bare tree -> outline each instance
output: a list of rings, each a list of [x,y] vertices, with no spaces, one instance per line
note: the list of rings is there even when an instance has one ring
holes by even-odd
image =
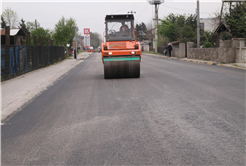
[[[30,22],[28,21],[27,20],[26,27],[30,32],[36,29],[36,25],[37,24],[37,28],[40,28],[41,27],[39,22],[36,22],[37,23],[35,24],[35,21]]]
[[[153,20],[149,20],[149,21],[146,25],[147,30],[152,30],[154,27],[152,21]]]
[[[6,26],[10,26],[10,28],[17,28],[18,22],[18,16],[16,12],[9,8],[8,8],[4,10],[2,14],[2,16],[4,19],[6,23]]]

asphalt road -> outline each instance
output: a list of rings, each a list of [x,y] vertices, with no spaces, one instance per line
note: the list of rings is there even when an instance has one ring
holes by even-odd
[[[24,108],[6,121],[1,130],[2,134],[1,159],[2,165],[245,165],[245,70],[179,61],[143,55],[141,65],[141,75],[139,79],[113,79],[105,80],[103,74],[103,67],[100,54],[96,53],[92,55],[55,84],[39,96]]]

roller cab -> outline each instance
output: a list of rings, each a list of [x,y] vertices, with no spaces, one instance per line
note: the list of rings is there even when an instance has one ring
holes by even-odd
[[[107,15],[105,19],[106,30],[105,31],[105,42],[103,42],[101,47],[102,51],[102,59],[104,66],[104,75],[105,79],[112,78],[140,78],[140,69],[141,53],[140,44],[137,40],[136,32],[134,28],[134,17],[131,13],[126,15]]]

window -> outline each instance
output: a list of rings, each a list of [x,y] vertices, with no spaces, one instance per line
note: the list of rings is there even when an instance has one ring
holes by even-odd
[[[204,23],[200,23],[200,29],[204,30]]]
[[[106,24],[106,41],[118,41],[131,40],[135,40],[135,36],[133,20],[114,20],[112,21],[107,21]]]

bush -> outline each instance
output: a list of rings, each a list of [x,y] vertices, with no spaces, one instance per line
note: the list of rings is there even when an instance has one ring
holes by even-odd
[[[203,48],[208,48],[212,47],[212,43],[207,41],[205,42],[204,43]]]
[[[223,32],[221,36],[221,38],[223,41],[226,40],[231,40],[232,38],[227,32]]]

